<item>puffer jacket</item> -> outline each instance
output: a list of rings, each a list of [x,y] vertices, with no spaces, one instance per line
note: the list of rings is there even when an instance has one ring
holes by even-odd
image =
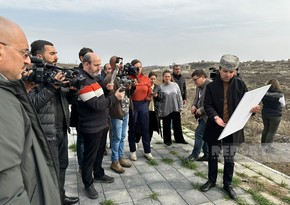
[[[65,122],[64,126],[70,133],[69,124],[69,105],[77,101],[78,93],[77,91],[69,90],[65,88],[56,89],[49,85],[43,83],[31,90],[28,95],[37,112],[42,125],[48,140],[56,140],[55,116],[56,112],[56,104],[57,102],[56,97],[60,96],[60,100]]]
[[[0,113],[0,128],[1,132],[0,139],[0,200],[0,204],[27,205],[50,205],[52,204],[57,205],[61,204],[60,194],[58,180],[56,170],[48,143],[43,130],[41,126],[35,110],[31,104],[26,93],[22,80],[14,81],[8,81],[3,79],[0,74],[0,102],[1,106]]]

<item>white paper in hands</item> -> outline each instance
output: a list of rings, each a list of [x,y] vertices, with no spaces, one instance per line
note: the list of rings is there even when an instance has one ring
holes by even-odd
[[[262,87],[246,92],[238,105],[235,110],[225,127],[219,137],[218,140],[220,140],[243,128],[248,120],[251,116],[253,114],[249,111],[255,106],[258,105],[263,97],[266,93],[270,87],[272,85],[267,85]]]

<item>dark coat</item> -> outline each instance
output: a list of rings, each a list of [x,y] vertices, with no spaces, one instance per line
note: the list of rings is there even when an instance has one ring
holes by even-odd
[[[161,129],[160,116],[160,103],[159,103],[162,98],[162,95],[160,86],[156,84],[154,84],[154,88],[152,92],[154,93],[158,93],[159,94],[155,97],[153,97],[154,103],[154,119],[150,119],[149,121],[154,131],[161,133]]]
[[[176,82],[179,86],[181,92],[182,98],[183,100],[187,100],[187,91],[185,78],[180,74],[181,75],[177,75],[173,73],[172,75],[173,77],[174,82]]]
[[[218,143],[218,138],[222,132],[223,128],[216,124],[214,117],[218,116],[223,119],[224,99],[224,89],[223,82],[219,76],[216,80],[208,84],[205,95],[204,104],[205,111],[208,117],[203,138],[205,142],[214,143]],[[233,77],[230,81],[229,84],[227,97],[229,118],[231,116],[245,93],[247,91],[247,87],[240,77]],[[243,129],[240,130],[225,138],[222,141],[226,143],[230,143],[239,144],[244,142],[244,134]]]
[[[52,154],[43,130],[41,126],[35,110],[32,106],[29,100],[22,80],[14,81],[2,80],[0,74],[0,102],[1,106],[0,113],[0,128],[1,132],[0,139],[0,150],[1,154],[0,163],[0,203],[8,204],[35,205],[60,205],[61,203],[58,179],[55,165],[53,161]]]
[[[75,91],[69,90],[65,88],[56,89],[53,87],[44,83],[39,85],[35,88],[30,91],[28,95],[37,112],[42,125],[48,140],[56,140],[56,129],[55,125],[56,123],[55,119],[57,102],[56,98],[60,95],[60,101],[64,117],[65,122],[64,126],[70,133],[69,126],[69,103],[71,104],[77,101],[78,93]]]

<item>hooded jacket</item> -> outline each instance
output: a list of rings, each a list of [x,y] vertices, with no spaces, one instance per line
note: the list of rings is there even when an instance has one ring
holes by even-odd
[[[0,102],[1,106],[0,111],[0,128],[1,132],[0,137],[0,151],[1,155],[0,162],[0,204],[26,205],[30,204],[37,205],[60,205],[61,203],[58,180],[55,167],[47,140],[36,113],[28,98],[23,82],[21,80],[15,81],[10,81],[3,79],[0,74]]]

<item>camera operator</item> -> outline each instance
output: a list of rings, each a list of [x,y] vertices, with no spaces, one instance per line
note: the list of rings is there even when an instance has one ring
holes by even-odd
[[[152,91],[151,84],[149,78],[142,73],[142,62],[136,59],[131,62],[130,64],[138,68],[137,73],[130,76],[136,83],[136,87],[135,92],[131,95],[132,105],[133,109],[130,109],[129,114],[129,135],[128,137],[131,157],[130,155],[131,160],[137,161],[135,137],[136,138],[137,127],[140,127],[141,134],[142,138],[142,142],[144,150],[144,156],[149,160],[155,159],[154,158],[151,153],[150,143],[149,126],[149,111],[148,104],[151,99],[152,101],[152,94],[151,96]]]
[[[67,131],[69,131],[69,102],[77,101],[78,93],[77,89],[69,89],[61,87],[61,83],[67,83],[65,80],[65,75],[60,71],[53,77],[58,84],[51,84],[47,82],[43,82],[29,92],[29,97],[37,112],[51,148],[52,152],[58,170],[59,182],[60,180],[61,195],[63,204],[73,204],[78,202],[79,198],[77,197],[66,197],[64,188],[66,168],[68,167],[68,142]],[[52,43],[44,40],[38,40],[31,43],[31,51],[32,55],[43,59],[45,63],[56,65],[58,59],[57,52]]]
[[[112,126],[112,131],[113,131],[111,147],[112,151],[112,155],[111,158],[112,162],[110,168],[114,171],[118,173],[124,173],[125,171],[122,167],[131,167],[132,163],[124,158],[124,144],[125,138],[127,134],[129,115],[129,106],[130,102],[129,97],[129,86],[125,90],[126,94],[122,100],[120,100],[115,104],[109,108],[109,113]],[[113,95],[121,86],[121,85],[117,76],[118,73],[122,73],[123,69],[123,65],[122,58],[113,55],[110,59],[110,66],[113,70],[112,69],[113,73],[108,73],[104,80],[104,84],[107,85],[113,82],[113,90],[110,91],[110,95]]]

